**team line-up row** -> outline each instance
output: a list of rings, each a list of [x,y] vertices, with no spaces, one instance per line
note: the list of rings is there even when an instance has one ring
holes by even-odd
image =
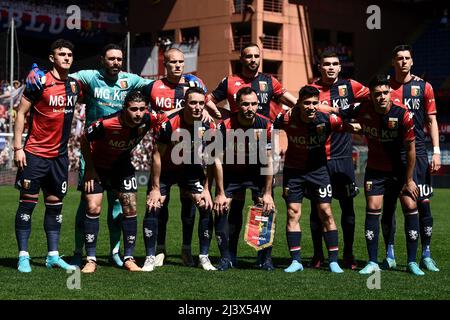
[[[131,271],[152,271],[155,267],[163,265],[170,189],[175,182],[181,189],[181,212],[183,224],[182,258],[185,265],[194,265],[191,249],[194,216],[197,207],[200,214],[199,222],[200,264],[206,270],[227,270],[237,265],[237,251],[246,188],[251,189],[254,201],[270,217],[274,209],[271,135],[274,130],[284,130],[288,145],[280,150],[284,157],[283,194],[287,208],[286,236],[292,263],[283,271],[290,272],[301,271],[301,204],[305,196],[311,200],[311,227],[314,249],[313,265],[318,268],[323,262],[322,237],[328,251],[330,272],[343,273],[338,263],[338,233],[330,205],[332,197],[337,198],[342,209],[343,249],[344,266],[356,270],[353,246],[355,228],[353,198],[357,193],[351,151],[351,132],[366,135],[369,150],[364,186],[366,201],[365,237],[370,261],[359,273],[368,274],[378,270],[378,243],[380,215],[386,247],[385,269],[395,269],[394,243],[396,202],[399,197],[405,217],[408,269],[414,275],[424,275],[416,261],[419,237],[422,243],[421,266],[430,271],[439,271],[429,251],[432,229],[430,172],[440,168],[439,142],[437,135],[436,109],[431,85],[411,74],[412,50],[406,45],[395,47],[392,55],[395,77],[376,76],[367,87],[354,80],[339,78],[341,67],[336,53],[324,52],[318,65],[322,78],[300,89],[298,99],[289,94],[274,77],[260,72],[260,48],[255,44],[249,44],[241,50],[242,74],[225,77],[212,92],[207,94],[202,81],[193,75],[183,75],[184,55],[177,49],[169,49],[164,55],[167,77],[157,81],[145,80],[133,74],[121,72],[123,52],[118,45],[107,45],[101,55],[101,68],[68,74],[73,58],[73,44],[61,38],[52,44],[49,58],[53,65],[51,71],[44,73],[35,65],[27,78],[27,89],[20,104],[14,132],[15,163],[19,167],[16,184],[20,191],[20,200],[16,215],[16,233],[19,249],[18,271],[31,272],[28,245],[32,213],[42,188],[46,205],[44,222],[48,247],[47,266],[71,269],[81,265],[83,246],[87,256],[82,272],[91,273],[96,271],[96,249],[103,192],[107,190],[111,252],[111,261]],[[67,145],[73,113],[68,112],[81,98],[86,105],[86,130],[81,142],[82,158],[79,188],[83,195],[77,212],[75,251],[70,265],[60,258],[58,248],[63,198],[67,191]],[[133,257],[137,235],[135,170],[131,163],[131,151],[147,133],[156,141],[152,153],[151,170],[143,228],[146,257],[144,265],[139,267]],[[205,172],[203,165],[193,161],[178,164],[173,162],[173,149],[183,150],[181,158],[186,159],[205,151],[210,145],[193,141],[210,131],[223,134],[223,143],[235,148],[217,148]],[[247,160],[256,153],[240,145],[228,133],[239,128],[254,138],[259,151],[253,164]],[[271,257],[272,247],[270,243],[258,252],[258,266],[269,271],[274,269]],[[216,269],[207,255],[214,230],[221,257]],[[424,126],[429,129],[434,149],[431,165],[427,161]],[[25,115],[30,111],[32,119],[26,142],[23,146],[20,137],[23,132]],[[173,137],[187,129],[191,141],[184,141],[183,148]],[[274,110],[273,98],[290,107],[287,111]],[[231,113],[220,109],[215,105],[227,99]],[[222,161],[244,155],[244,163]],[[119,254],[121,232],[123,232],[123,262]],[[213,198],[209,190],[214,180],[216,193]],[[158,102],[171,100],[170,108]],[[177,104],[183,108],[173,110]],[[123,94],[112,94],[118,90]]]

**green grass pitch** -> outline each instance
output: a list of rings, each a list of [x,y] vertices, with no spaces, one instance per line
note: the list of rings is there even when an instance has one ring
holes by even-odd
[[[307,268],[302,272],[287,274],[282,270],[290,263],[285,234],[286,211],[280,188],[275,189],[275,199],[278,210],[276,233],[273,253],[276,270],[270,273],[255,269],[256,251],[244,243],[241,233],[239,252],[239,268],[224,272],[208,272],[198,268],[182,267],[180,255],[181,247],[181,227],[178,196],[178,190],[174,187],[170,206],[167,239],[168,256],[165,265],[149,273],[132,273],[110,266],[107,261],[109,243],[106,221],[106,208],[103,208],[97,253],[99,258],[99,268],[95,274],[81,276],[81,289],[67,289],[67,280],[70,275],[61,270],[45,268],[46,242],[43,227],[43,216],[44,206],[41,198],[33,214],[32,229],[29,249],[32,260],[32,274],[21,274],[16,270],[17,258],[17,248],[14,231],[14,221],[19,192],[11,187],[0,187],[1,198],[0,213],[0,299],[143,299],[166,300],[178,299],[195,300],[223,299],[242,300],[253,299],[258,300],[285,299],[289,300],[306,299],[385,299],[389,300],[408,299],[450,299],[450,251],[447,244],[450,222],[447,202],[450,197],[450,190],[437,189],[432,200],[434,223],[432,253],[441,270],[437,273],[426,272],[425,277],[414,277],[406,272],[406,256],[402,214],[397,210],[397,221],[396,251],[398,270],[381,272],[380,289],[368,289],[366,284],[368,276],[359,275],[357,271],[345,270],[345,274],[331,274],[327,269],[317,270]],[[59,252],[69,258],[73,249],[73,231],[75,214],[80,194],[72,188],[64,200],[62,233]],[[355,241],[355,254],[362,268],[367,257],[363,230],[365,210],[364,196],[360,194],[355,201],[357,227]],[[313,251],[309,229],[309,202],[305,201],[302,220],[302,255],[304,264],[308,263]],[[142,235],[142,222],[145,198],[144,187],[138,194],[139,212],[138,240],[135,254],[139,264],[143,264],[144,250]],[[218,250],[215,238],[211,245],[210,256],[215,264],[218,260]],[[193,254],[198,255],[197,224],[193,239]],[[340,226],[340,214],[337,203],[333,202],[335,218]],[[340,228],[340,248],[342,248],[342,236]],[[384,247],[380,234],[380,249]],[[384,250],[379,250],[381,261]]]

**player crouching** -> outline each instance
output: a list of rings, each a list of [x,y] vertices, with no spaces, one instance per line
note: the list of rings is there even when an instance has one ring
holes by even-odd
[[[124,268],[130,271],[141,271],[133,257],[137,231],[137,217],[136,202],[137,182],[135,176],[135,169],[131,162],[131,152],[147,133],[154,134],[159,130],[161,123],[167,118],[162,114],[148,113],[145,99],[140,91],[132,91],[125,98],[123,110],[97,121],[90,126],[82,137],[81,144],[82,153],[86,163],[86,171],[84,179],[84,196],[87,202],[87,207],[85,219],[85,243],[87,254],[87,262],[81,272],[86,273],[93,273],[96,269],[96,245],[99,229],[99,218],[104,190],[111,190],[116,194],[122,206],[124,215],[122,223],[124,242]]]

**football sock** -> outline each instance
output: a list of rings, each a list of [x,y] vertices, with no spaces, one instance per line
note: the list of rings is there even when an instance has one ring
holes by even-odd
[[[18,208],[16,212],[15,225],[15,230],[18,247],[18,251],[28,251],[28,240],[30,236],[31,232],[31,221],[32,213],[38,201],[38,198],[33,198],[21,195]]]
[[[80,200],[79,205],[77,209],[75,221],[75,249],[74,251],[81,254],[84,246],[85,237],[84,236],[84,220],[86,213],[86,201],[84,197],[82,196]]]
[[[383,237],[388,258],[394,259],[394,254],[393,249],[395,240],[396,226],[396,220],[395,215],[397,200],[397,195],[393,195],[389,194],[384,195],[381,222]]]
[[[344,256],[353,256],[353,248],[355,228],[355,220],[354,203],[353,198],[346,198],[339,201],[342,212],[341,219],[341,224],[343,233],[344,247]]]
[[[417,203],[419,214],[420,232],[422,248],[422,257],[425,258],[431,256],[430,250],[430,246],[432,234],[433,220],[431,213],[430,203],[428,199],[421,201],[417,201]]]
[[[188,198],[180,197],[181,205],[182,234],[183,244],[184,245],[190,246],[192,242],[193,231],[194,229],[195,219],[196,207],[193,202],[192,199]]]
[[[310,227],[311,231],[311,235],[313,244],[314,252],[314,256],[319,257],[323,257],[322,240],[322,223],[319,217],[317,209],[317,204],[312,201],[311,202]]]
[[[158,247],[164,247],[165,245],[166,233],[167,229],[168,215],[168,205],[170,200],[170,196],[168,193],[163,204],[159,210],[159,212],[157,216],[158,218],[158,226],[157,239],[157,243]]]
[[[228,221],[228,212],[224,212],[224,213],[220,215],[216,214],[215,219],[215,228],[216,238],[221,256],[222,258],[226,258],[230,259],[229,244]]]
[[[336,230],[331,230],[333,231],[328,231],[323,233],[324,239],[328,252],[329,262],[337,262],[338,258],[338,231]]]
[[[200,216],[199,220],[198,229],[198,233],[200,253],[202,255],[208,255],[211,239],[213,223],[212,210],[199,209]]]
[[[301,231],[297,231],[293,232],[287,231],[286,233],[288,246],[292,260],[297,260],[299,263],[301,260],[301,235],[302,235]]]
[[[46,208],[44,218],[44,229],[46,234],[47,240],[47,245],[48,251],[58,251],[58,246],[60,234],[62,219],[62,213],[61,215],[63,205],[61,200],[52,201],[50,200],[45,200],[45,206]]]
[[[144,241],[146,252],[146,256],[156,256],[156,241],[158,234],[158,216],[161,208],[152,208],[151,210],[146,212],[143,222],[143,227]]]
[[[86,214],[85,217],[84,227],[85,237],[85,245],[87,256],[91,257],[95,257],[96,255],[96,246],[99,229],[99,215],[92,215]]]
[[[122,229],[122,218],[123,220],[122,208],[120,202],[111,191],[107,191],[108,207],[108,212],[107,219],[109,232],[110,244],[110,248],[111,252],[118,253],[120,246],[120,240]]]
[[[125,216],[124,215],[122,224],[124,241],[124,257],[134,256],[133,255],[136,242],[137,230],[137,218],[136,214],[132,216]]]
[[[381,209],[366,209],[365,228],[365,235],[367,248],[369,257],[369,261],[376,263],[378,263],[377,257],[378,253],[378,248],[379,226],[379,220],[381,213]]]
[[[416,256],[418,247],[419,233],[419,217],[418,213],[417,208],[412,209],[404,211],[405,217],[405,232],[407,248],[407,262],[416,262]]]
[[[233,199],[231,202],[229,215],[228,219],[229,227],[229,244],[230,252],[235,256],[237,256],[238,245],[240,233],[243,223],[243,211],[245,204],[245,200],[237,199]]]

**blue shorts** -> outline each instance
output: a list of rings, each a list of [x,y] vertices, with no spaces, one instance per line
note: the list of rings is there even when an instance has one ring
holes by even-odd
[[[173,185],[176,184],[184,191],[187,191],[193,194],[198,194],[203,192],[205,180],[205,176],[202,170],[198,169],[199,170],[194,170],[186,174],[184,170],[182,171],[162,170],[160,178],[160,192],[162,196],[166,196],[170,194],[170,190]],[[151,179],[149,179],[147,193],[149,193],[151,189]]]
[[[111,191],[116,191],[122,193],[137,193],[137,181],[135,175],[135,170],[134,166],[130,163],[117,166],[111,169],[95,168],[100,181],[94,181],[94,190],[90,192],[84,192],[87,194],[95,194],[102,193],[106,190]]]
[[[27,166],[22,170],[17,171],[15,187],[23,193],[28,194],[38,194],[41,188],[45,194],[54,195],[61,199],[67,194],[68,180],[68,174],[69,162],[67,154],[59,156],[55,158],[46,158],[40,157],[25,151]]]
[[[262,197],[264,188],[265,186],[266,176],[259,175],[255,176],[241,175],[237,175],[236,173],[224,172],[223,176],[224,182],[224,186],[225,196],[228,198],[232,198],[234,194],[235,194],[241,191],[246,191],[247,188],[251,190],[254,199]]]
[[[400,195],[400,192],[405,182],[405,173],[403,169],[399,172],[387,172],[366,168],[364,180],[364,187],[366,196],[370,196],[383,195],[389,193],[398,196]]]
[[[342,158],[340,159],[332,159],[328,160],[327,165],[330,177],[333,193],[333,198],[338,199],[353,198],[360,192],[355,182],[355,177],[353,159],[351,158]]]
[[[304,196],[317,203],[331,203],[332,197],[332,188],[328,171],[326,166],[322,166],[312,171],[302,171],[285,167],[283,171],[283,197],[287,204],[292,203],[302,203]]]
[[[432,185],[430,168],[427,155],[423,156],[417,156],[415,165],[414,174],[414,180],[419,190],[420,194],[418,200],[430,199],[433,195],[433,190]]]

